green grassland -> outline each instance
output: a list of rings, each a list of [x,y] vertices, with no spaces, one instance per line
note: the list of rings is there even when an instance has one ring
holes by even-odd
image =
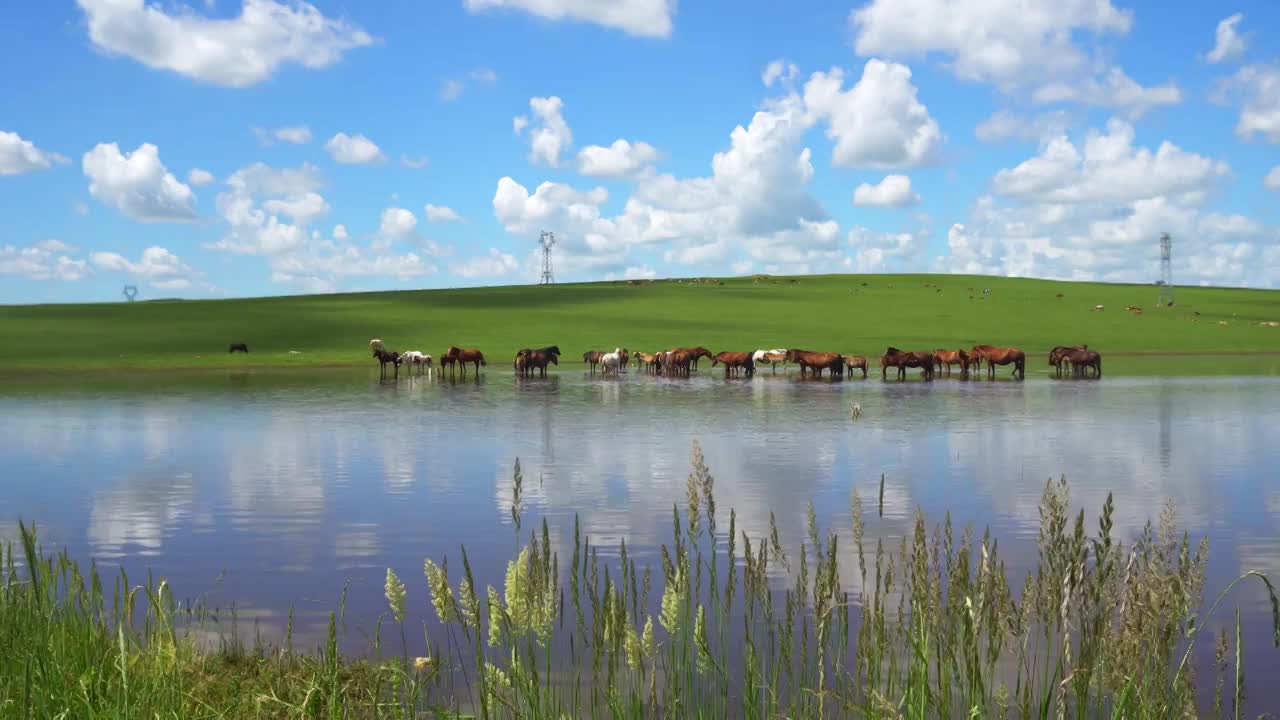
[[[1266,324],[1280,320],[1280,291],[1178,287],[1175,307],[1157,308],[1154,286],[1067,282],[958,275],[830,275],[519,286],[215,300],[0,307],[0,371],[11,377],[37,368],[95,370],[374,365],[367,352],[368,339],[379,336],[391,349],[441,353],[449,344],[481,348],[493,364],[503,368],[519,347],[558,344],[570,361],[586,350],[623,347],[652,351],[680,345],[703,345],[714,351],[793,347],[877,356],[888,344],[907,349],[966,347],[979,343],[1019,346],[1028,352],[1030,375],[1048,372],[1040,356],[1055,344],[1087,343],[1105,354],[1107,374],[1280,374],[1280,327]],[[230,342],[248,343],[250,355],[227,355]],[[1143,308],[1141,316],[1125,311],[1129,304]]]

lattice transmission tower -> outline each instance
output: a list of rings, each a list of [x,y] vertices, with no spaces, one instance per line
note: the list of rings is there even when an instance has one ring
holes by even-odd
[[[127,302],[134,302],[138,294],[138,288],[133,285],[125,285],[122,291],[122,295]]]
[[[553,232],[542,231],[539,239],[539,243],[542,253],[542,268],[540,284],[555,284],[552,262],[552,249],[556,243],[556,239]]]
[[[1172,237],[1167,233],[1162,233],[1160,237],[1160,292],[1157,305],[1164,307],[1174,305],[1174,291],[1172,277],[1172,265],[1171,261],[1172,251]]]

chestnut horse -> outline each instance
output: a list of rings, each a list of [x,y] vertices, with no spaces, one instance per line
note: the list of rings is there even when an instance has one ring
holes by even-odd
[[[967,376],[969,373],[969,364],[970,358],[968,353],[962,349],[952,351],[948,350],[939,349],[934,351],[935,366],[935,370],[945,370],[945,374],[949,376],[952,365],[960,365],[962,375]]]
[[[463,380],[466,376],[466,365],[474,362],[477,378],[481,367],[487,364],[482,352],[477,349],[471,348],[462,349],[450,345],[442,357],[441,363],[442,369],[446,363],[450,365],[451,373],[455,363],[461,366]]]
[[[385,371],[388,364],[393,365],[395,372],[395,376],[398,380],[398,370],[402,361],[401,356],[398,352],[381,349],[375,349],[372,356],[380,362],[380,379],[385,378]]]
[[[558,365],[558,352],[552,352],[558,348],[553,347],[534,350],[530,349],[523,349],[518,352],[515,359],[515,368],[518,374],[528,377],[532,375],[535,369],[540,370],[541,377],[546,377],[548,364]]]
[[[1072,349],[1067,352],[1065,359],[1071,363],[1073,374],[1077,377],[1088,377],[1086,370],[1093,368],[1095,378],[1100,378],[1102,373],[1102,363],[1100,353],[1085,349]]]
[[[894,367],[898,370],[898,380],[905,380],[907,368],[920,368],[922,372],[922,378],[930,382],[934,376],[934,357],[931,353],[917,351],[913,352],[900,350],[894,347],[889,347],[881,357],[880,362],[882,370],[882,379],[887,379],[887,367]]]
[[[971,351],[971,355],[975,355],[986,361],[989,379],[995,379],[995,365],[1014,365],[1013,374],[1016,379],[1025,379],[1025,352],[1015,347],[1004,348],[986,345],[976,345]]]
[[[692,370],[697,371],[698,358],[705,357],[709,359],[713,359],[713,354],[707,349],[700,346],[695,347],[675,348],[670,352],[684,352],[689,353],[691,360],[691,366]]]
[[[868,373],[868,363],[866,357],[858,355],[843,355],[844,363],[851,377],[854,370],[860,369],[862,372],[862,377],[865,379]]]
[[[784,371],[785,369],[785,363],[786,349],[774,349],[772,350],[758,350],[754,352],[752,358],[754,363],[758,365],[766,363],[770,364],[772,371],[776,372],[777,363],[784,363]]]
[[[668,376],[682,376],[689,377],[691,366],[694,360],[694,356],[691,352],[684,350],[676,350],[662,354],[662,365],[663,373]]]
[[[660,358],[660,354],[648,354],[637,351],[633,353],[633,357],[639,367],[643,367],[648,372],[656,374],[659,370]]]
[[[785,355],[785,362],[795,362],[800,368],[800,374],[803,378],[807,370],[812,370],[815,377],[820,377],[824,369],[830,370],[832,377],[842,376],[844,369],[844,359],[840,354],[829,352],[816,352],[801,350],[788,350]]]
[[[715,355],[712,359],[712,368],[719,364],[724,364],[726,378],[740,370],[744,371],[749,378],[754,374],[755,368],[752,352],[722,352]]]
[[[590,372],[594,373],[598,366],[602,357],[606,353],[599,351],[589,351],[583,354],[583,362],[587,364],[589,367]]]
[[[1050,352],[1048,356],[1049,365],[1055,368],[1056,376],[1061,377],[1064,369],[1063,366],[1067,361],[1067,356],[1071,351],[1082,350],[1088,350],[1088,345],[1062,346],[1060,345],[1053,348]]]

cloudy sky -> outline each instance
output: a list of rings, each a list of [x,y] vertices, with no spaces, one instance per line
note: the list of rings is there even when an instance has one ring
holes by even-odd
[[[560,280],[770,273],[937,271],[1144,282],[1156,278],[1159,232],[1175,235],[1175,278],[1182,283],[1280,287],[1280,5],[1271,0],[1174,4],[1141,0],[882,0],[724,3],[705,0],[392,0],[368,3],[289,0],[52,0],[0,6],[0,303],[114,300],[127,282],[147,297],[212,297],[532,282],[538,231],[555,231]]]

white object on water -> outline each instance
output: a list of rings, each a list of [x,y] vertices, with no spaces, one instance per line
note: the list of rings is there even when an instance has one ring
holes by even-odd
[[[859,403],[854,402],[851,408],[851,417],[854,419],[860,418],[862,415],[862,410]]]

